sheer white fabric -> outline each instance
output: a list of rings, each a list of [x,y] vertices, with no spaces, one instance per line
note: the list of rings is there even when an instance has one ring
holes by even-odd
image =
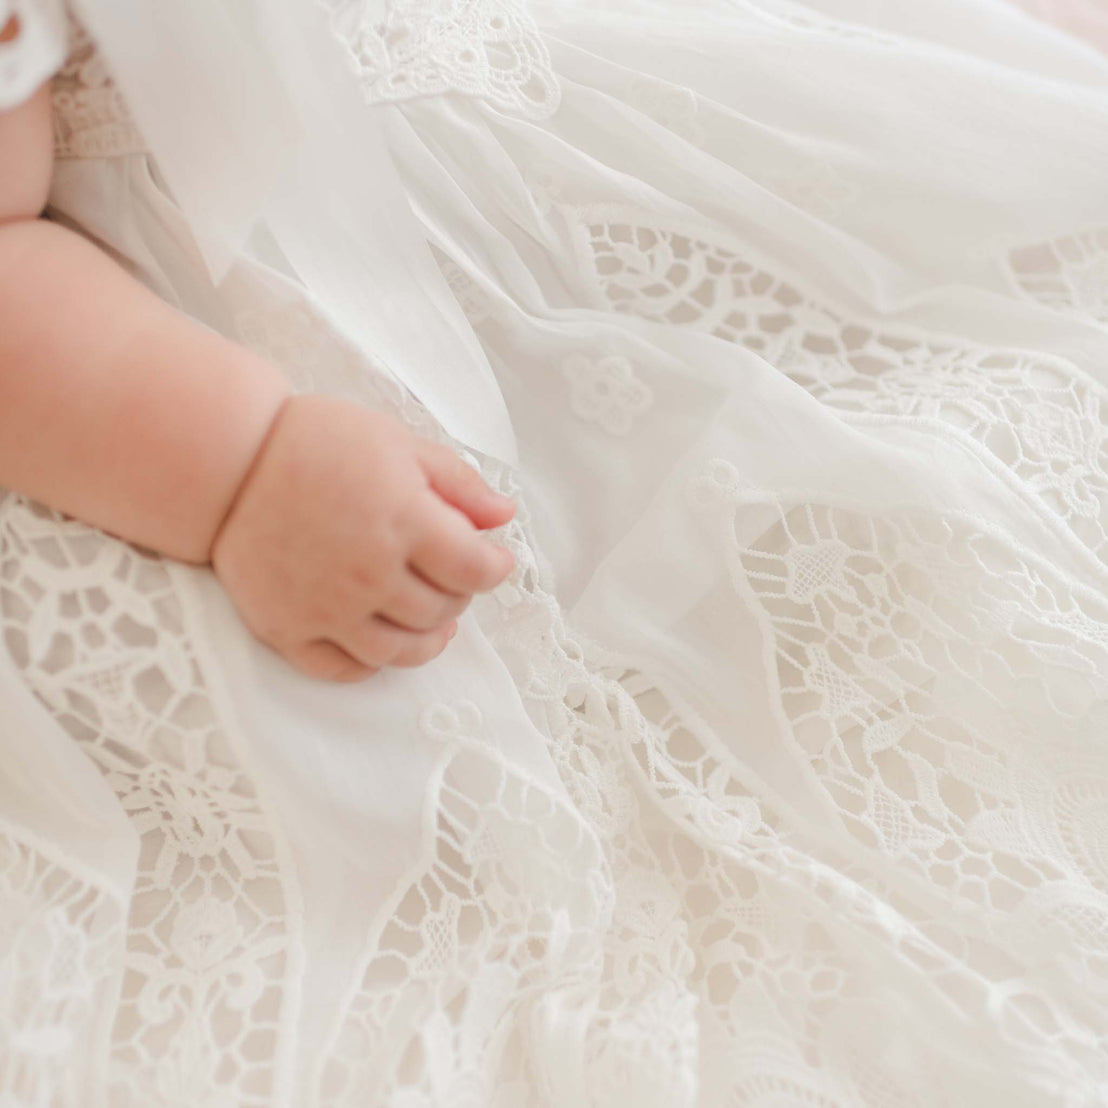
[[[519,467],[475,457],[490,481],[520,497],[521,517],[501,534],[518,559],[515,576],[468,615],[447,654],[428,667],[338,689],[299,679],[246,634],[210,573],[170,564],[8,494],[0,504],[0,633],[11,674],[0,716],[8,749],[49,742],[50,763],[0,777],[0,971],[5,1055],[0,1088],[17,1103],[204,1106],[776,1106],[1097,1105],[1108,1082],[1108,336],[1103,282],[1108,210],[1108,61],[999,0],[923,0],[910,6],[846,0],[542,0],[401,0],[330,5],[362,72],[368,112],[387,111],[389,148],[442,269],[496,374],[520,449]],[[214,289],[185,222],[129,130],[115,151],[79,140],[83,118],[56,97],[68,146],[56,173],[51,210],[104,243],[170,301],[278,362],[298,388],[338,393],[395,412],[425,434],[446,438],[424,406],[341,334],[262,237]]]

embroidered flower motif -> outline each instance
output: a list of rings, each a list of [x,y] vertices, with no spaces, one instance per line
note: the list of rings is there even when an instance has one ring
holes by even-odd
[[[571,386],[571,405],[575,413],[585,421],[596,423],[612,435],[626,435],[632,428],[635,418],[648,410],[653,402],[653,394],[650,388],[636,378],[630,360],[620,355],[610,355],[594,361],[580,355],[574,355],[563,363],[562,370]]]
[[[705,136],[704,129],[698,117],[699,101],[696,93],[688,88],[655,81],[640,80],[633,83],[630,90],[633,103],[654,120],[695,145],[703,144]]]
[[[689,480],[686,491],[687,500],[694,510],[705,511],[733,503],[742,488],[742,477],[732,463],[722,458],[716,458],[709,461],[703,468]]]
[[[201,973],[217,965],[237,947],[242,937],[242,929],[231,904],[212,896],[205,896],[181,908],[174,921],[170,943],[174,951],[188,969]]]
[[[132,814],[132,822],[141,834],[159,830],[163,837],[152,875],[156,887],[167,888],[181,856],[196,859],[216,856],[225,851],[245,877],[254,877],[255,863],[239,834],[259,821],[251,817],[252,801],[233,792],[229,787],[234,777],[218,767],[209,767],[206,782],[193,764],[186,765],[183,771],[153,761],[133,777],[120,773],[110,774],[109,781],[116,789],[124,810]],[[233,813],[234,821],[227,819]]]
[[[502,110],[536,119],[548,118],[558,107],[561,92],[542,36],[520,0],[389,0],[384,4],[366,5],[363,0],[324,0],[334,15],[334,27],[348,48],[360,72],[365,93],[370,102],[399,101],[448,92],[485,99]]]
[[[472,739],[479,735],[483,724],[483,718],[480,709],[471,701],[466,700],[451,704],[437,702],[430,705],[422,712],[419,722],[420,728],[427,737],[446,743],[463,739]]]

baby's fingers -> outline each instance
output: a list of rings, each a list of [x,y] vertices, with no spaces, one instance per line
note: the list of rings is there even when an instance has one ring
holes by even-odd
[[[461,614],[469,604],[470,597],[444,592],[413,574],[408,574],[403,585],[382,606],[378,614],[399,627],[417,631],[433,631]]]
[[[391,665],[399,667],[414,667],[422,665],[439,656],[453,638],[457,631],[458,625],[455,619],[433,632],[420,635],[392,659]]]
[[[484,529],[498,527],[508,522],[514,514],[515,506],[511,499],[503,496],[491,489],[479,474],[445,446],[420,439],[419,448],[425,474],[435,492],[445,501],[462,512],[477,528]]]
[[[433,511],[428,513],[422,523],[418,538],[410,553],[409,565],[428,582],[441,590],[460,595],[491,591],[511,573],[513,559],[509,552],[493,545],[476,531],[471,523],[456,510],[439,506]]]
[[[367,667],[402,666],[417,666],[429,661],[441,653],[456,631],[457,625],[453,620],[432,631],[426,632],[407,630],[375,617],[370,617],[356,627],[345,631],[336,641],[349,654]]]
[[[310,642],[296,645],[281,652],[286,660],[298,670],[308,676],[323,681],[346,683],[361,681],[378,672],[379,667],[364,664],[335,643],[327,640],[319,639]]]

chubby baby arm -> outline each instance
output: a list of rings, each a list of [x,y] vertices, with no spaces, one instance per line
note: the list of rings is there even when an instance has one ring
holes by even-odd
[[[186,561],[206,562],[212,537],[242,477],[289,390],[277,369],[177,313],[81,236],[38,217],[46,199],[52,161],[52,133],[47,89],[0,117],[0,403],[0,483],[125,538]]]
[[[513,508],[451,454],[419,439],[390,418],[342,401],[290,396],[285,380],[271,364],[173,310],[82,237],[39,218],[50,180],[51,131],[48,93],[44,90],[0,119],[0,483],[128,540],[187,562],[212,563],[249,627],[303,671],[325,679],[355,680],[387,664],[417,665],[441,651],[452,633],[454,618],[475,591],[494,587],[510,570],[510,557],[482,537],[479,530],[506,522]]]

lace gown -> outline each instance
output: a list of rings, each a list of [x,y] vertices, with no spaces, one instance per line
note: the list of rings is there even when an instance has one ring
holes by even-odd
[[[997,1],[553,0],[330,0],[374,110],[388,110],[395,160],[444,270],[496,373],[522,448],[517,470],[485,460],[489,480],[521,497],[521,519],[504,532],[519,567],[433,665],[342,688],[302,680],[245,634],[210,573],[161,560],[8,493],[0,506],[0,1103],[16,1106],[611,1106],[805,1108],[1102,1104],[1108,1088],[1108,263],[1108,63],[1091,48]],[[50,212],[107,247],[168,300],[273,359],[299,388],[339,393],[394,410],[428,435],[442,435],[417,400],[335,333],[292,277],[255,250],[216,289],[90,41],[48,0],[0,0],[20,32],[0,49],[0,107],[17,103],[53,72],[59,155]]]

